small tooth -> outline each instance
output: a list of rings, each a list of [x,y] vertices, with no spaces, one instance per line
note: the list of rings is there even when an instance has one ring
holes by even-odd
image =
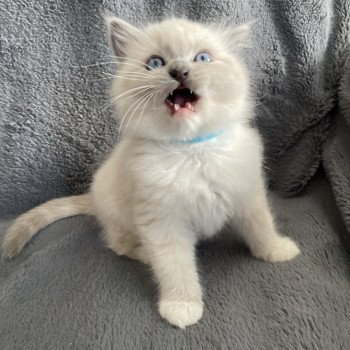
[[[173,93],[173,92],[171,92],[170,94],[172,97]]]
[[[185,105],[186,108],[192,111],[194,111],[194,106],[189,102],[188,101]]]
[[[193,94],[193,92],[194,91],[190,90],[190,93]]]
[[[174,109],[175,111],[179,111],[180,109],[180,105],[178,104],[174,104]]]

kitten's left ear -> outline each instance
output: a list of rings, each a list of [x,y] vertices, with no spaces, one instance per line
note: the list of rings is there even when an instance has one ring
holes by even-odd
[[[252,22],[248,22],[250,23],[247,23],[231,29],[227,29],[225,32],[225,36],[229,49],[234,52],[240,51],[243,47],[245,47],[249,46],[250,39],[250,34],[251,30]]]
[[[131,41],[137,40],[137,39],[141,32],[140,30],[132,25],[121,19],[113,16],[107,16],[106,19],[108,30],[110,42],[115,55],[119,58],[121,58],[125,56],[128,44]]]

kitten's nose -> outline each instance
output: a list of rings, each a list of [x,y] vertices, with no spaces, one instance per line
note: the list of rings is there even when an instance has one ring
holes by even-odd
[[[183,82],[188,78],[189,73],[189,69],[187,67],[185,68],[174,68],[169,70],[169,75],[173,78],[177,80],[177,81],[182,83]]]

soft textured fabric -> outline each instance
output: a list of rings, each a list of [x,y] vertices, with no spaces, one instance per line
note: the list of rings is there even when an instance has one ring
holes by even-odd
[[[273,0],[157,1],[125,0],[121,1],[35,0],[0,0],[0,163],[0,214],[5,215],[21,212],[50,198],[80,192],[87,188],[93,172],[117,139],[117,126],[108,103],[109,74],[115,71],[107,44],[106,29],[101,13],[107,10],[135,24],[140,24],[166,16],[184,15],[193,20],[225,21],[236,24],[253,20],[250,47],[245,50],[244,55],[251,72],[253,93],[257,106],[256,122],[265,140],[267,158],[266,165],[271,186],[286,194],[297,194],[316,170],[320,162],[322,145],[326,138],[329,119],[327,113],[336,103],[336,87],[340,77],[344,51],[349,35],[349,0]]]
[[[330,137],[325,146],[323,156],[323,162],[333,189],[338,207],[348,230],[350,233],[350,40],[349,43],[348,57],[343,69],[342,78],[340,84],[340,100],[339,102],[341,114],[333,125],[332,132]],[[350,235],[348,239],[350,240]]]
[[[82,216],[59,221],[42,231],[23,251],[19,257],[11,261],[1,261],[0,290],[0,341],[2,350],[24,349],[28,350],[67,349],[160,349],[235,349],[240,350],[283,349],[345,350],[349,348],[350,338],[350,297],[349,260],[343,242],[345,230],[334,203],[328,184],[323,177],[317,179],[302,197],[285,199],[273,195],[272,202],[280,229],[300,243],[302,254],[293,261],[276,264],[266,263],[253,258],[245,247],[237,242],[228,231],[210,241],[201,244],[198,249],[199,269],[204,290],[205,309],[203,318],[195,325],[181,331],[162,320],[155,306],[157,289],[147,268],[138,262],[119,257],[111,251],[104,248],[99,236],[100,229],[94,219]],[[11,221],[1,223],[0,238]]]

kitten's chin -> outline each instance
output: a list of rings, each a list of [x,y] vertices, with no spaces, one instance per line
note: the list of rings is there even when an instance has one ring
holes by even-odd
[[[185,119],[193,117],[196,113],[195,108],[191,109],[187,107],[181,107],[177,109],[177,110],[170,113],[170,116],[175,119]]]

